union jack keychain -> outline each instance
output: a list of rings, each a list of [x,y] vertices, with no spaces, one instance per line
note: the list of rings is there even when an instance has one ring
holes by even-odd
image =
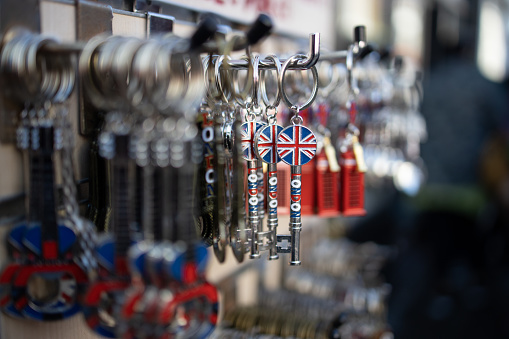
[[[247,162],[248,220],[251,233],[251,251],[250,258],[252,259],[260,257],[257,232],[261,230],[261,215],[263,207],[260,209],[260,203],[259,192],[262,187],[259,188],[259,173],[261,170],[261,161],[257,158],[255,150],[255,137],[258,131],[266,126],[266,122],[256,121],[256,116],[259,109],[258,100],[258,67],[260,60],[259,55],[255,55],[250,63],[253,77],[253,92],[251,98],[252,102],[250,106],[246,106],[248,109],[245,122],[241,125],[241,141],[243,157]],[[263,186],[263,171],[261,181]]]
[[[313,76],[313,86],[311,97],[301,106],[292,104],[286,94],[284,87],[285,74],[290,64],[306,58],[306,55],[298,54],[287,59],[282,67],[278,85],[283,100],[294,114],[291,119],[292,125],[285,128],[279,133],[277,151],[282,161],[291,166],[291,179],[290,183],[291,189],[290,214],[290,246],[289,251],[291,255],[290,265],[300,265],[300,233],[302,228],[301,213],[301,188],[302,184],[301,179],[301,166],[312,160],[315,156],[317,145],[316,137],[310,129],[302,125],[302,119],[299,115],[300,111],[309,107],[316,97],[318,86],[318,76],[316,68],[314,66],[310,68]],[[285,240],[285,236],[278,236],[278,242]],[[283,249],[278,244],[278,251],[283,253]]]
[[[267,226],[268,230],[265,234],[268,236],[269,260],[273,260],[279,258],[276,246],[278,219],[277,209],[278,205],[277,194],[278,185],[277,170],[277,163],[281,161],[280,157],[277,150],[278,146],[277,140],[279,135],[284,128],[277,124],[277,109],[281,99],[278,87],[276,98],[270,105],[266,92],[265,86],[261,86],[262,98],[266,106],[266,113],[268,125],[259,130],[255,137],[255,149],[258,159],[268,164],[267,177],[267,209],[268,213],[267,222]],[[274,55],[270,55],[266,57],[275,63],[277,75],[279,76],[281,72],[281,64],[278,58]],[[263,76],[262,78],[262,84],[265,84]]]
[[[249,227],[251,230],[251,251],[250,258],[257,258],[260,256],[257,244],[256,235],[258,231],[259,220],[258,211],[258,181],[257,168],[258,168],[256,155],[254,149],[254,142],[256,133],[266,125],[263,122],[255,121],[255,115],[249,112],[246,118],[248,120],[241,125],[241,142],[243,154],[243,158],[247,161],[247,165],[248,207],[248,217]]]

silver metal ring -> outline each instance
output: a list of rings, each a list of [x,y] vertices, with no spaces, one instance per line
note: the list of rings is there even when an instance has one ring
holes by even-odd
[[[215,85],[220,97],[220,100],[224,103],[228,104],[231,97],[231,92],[227,90],[227,87],[223,87],[222,83],[221,82],[221,69],[220,69],[225,57],[225,55],[220,55],[216,60],[214,68],[214,73]],[[226,71],[227,76],[228,76]]]
[[[159,41],[151,40],[146,41],[137,49],[132,57],[131,67],[126,92],[126,99],[130,102],[131,106],[144,115],[149,115],[153,113],[155,104],[151,99],[154,94],[154,90],[156,83],[156,74],[164,77],[164,71],[159,69],[156,73],[156,63],[154,62],[154,58],[159,50],[162,46]],[[151,109],[147,107],[151,105]]]
[[[240,90],[238,82],[238,77],[237,77],[239,70],[234,68],[231,72],[232,80],[232,89],[235,100],[241,107],[246,109],[251,105],[252,101],[252,96],[250,96],[253,83],[254,72],[253,69],[253,64],[247,55],[244,55],[239,59],[247,61],[248,65],[247,69],[248,73],[246,77],[246,81],[242,90]]]
[[[104,108],[111,105],[108,99],[106,99],[101,91],[98,87],[98,81],[94,69],[98,64],[93,60],[96,59],[99,53],[99,49],[108,41],[108,36],[100,35],[102,36],[97,36],[89,40],[82,52],[79,61],[79,73],[84,85],[85,93],[95,107],[100,108]]]
[[[320,80],[329,79],[328,83],[326,83],[321,87],[319,89],[319,93],[321,97],[326,98],[336,89],[339,84],[341,79],[340,80],[339,70],[337,66],[329,62],[328,72],[326,73],[330,73],[330,77],[324,75],[320,73],[320,68],[318,69],[319,73],[319,86],[320,84]],[[322,61],[319,66],[325,65],[326,61]]]
[[[253,81],[252,83],[253,87],[252,98],[252,106],[253,108],[257,108],[259,107],[260,99],[260,87],[259,89],[260,83],[259,81],[260,77],[259,66],[260,62],[260,58],[259,54],[255,54],[253,58],[252,59],[252,73],[253,71],[252,77]]]
[[[249,104],[248,98],[251,93],[252,85],[251,79],[253,78],[253,65],[250,59],[250,54],[248,50],[248,54],[240,58],[247,61],[247,69],[248,73],[246,78],[246,82],[242,90],[239,89],[238,83],[238,79],[234,76],[238,74],[238,70],[234,70],[230,72],[231,68],[229,63],[230,57],[229,57],[237,41],[244,39],[246,37],[239,35],[234,35],[230,40],[225,46],[223,51],[223,55],[228,56],[227,61],[223,65],[223,69],[227,74],[229,82],[229,87],[236,102],[241,106],[246,109]]]
[[[186,116],[186,118],[190,121],[194,119],[195,108],[201,103],[205,91],[204,80],[204,74],[203,67],[200,56],[197,52],[186,52],[184,53],[177,53],[173,55],[172,60],[179,61],[180,59],[179,67],[183,67],[184,82],[186,83],[184,95],[180,98],[175,99],[176,104],[175,109]],[[175,47],[183,46],[188,41],[182,40],[181,42],[176,44]]]
[[[282,64],[281,73],[279,79],[279,88],[281,95],[282,99],[289,108],[295,112],[298,112],[307,108],[312,104],[315,99],[317,95],[318,89],[318,73],[315,66],[310,68],[313,76],[313,86],[311,95],[309,99],[305,103],[300,106],[292,103],[289,99],[285,91],[284,86],[285,75],[289,65],[295,61],[301,60],[306,58],[306,55],[300,54],[296,54],[287,59],[283,65]]]
[[[272,107],[277,108],[279,105],[281,100],[280,89],[278,85],[277,88],[276,96],[272,104],[270,103],[267,95],[266,82],[265,83],[266,72],[270,72],[267,70],[262,70],[260,78],[260,90],[262,99],[267,108]],[[279,59],[276,55],[268,55],[265,59],[272,60],[276,68],[276,76],[278,80],[281,73],[281,63]]]

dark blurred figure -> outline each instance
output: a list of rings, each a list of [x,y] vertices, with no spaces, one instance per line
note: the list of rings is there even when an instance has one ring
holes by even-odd
[[[350,238],[357,241],[371,240],[396,245],[398,253],[385,270],[387,280],[394,287],[389,301],[389,320],[397,339],[444,338],[509,338],[509,100],[507,83],[492,83],[481,75],[475,63],[478,21],[478,1],[435,1],[428,11],[427,63],[424,73],[422,112],[427,122],[428,140],[421,148],[423,158],[428,170],[428,182],[416,198],[409,199],[397,193],[387,208],[372,216],[350,233]],[[454,44],[449,43],[436,28],[440,10],[460,21],[459,37]],[[461,4],[459,13],[451,12],[450,3]]]

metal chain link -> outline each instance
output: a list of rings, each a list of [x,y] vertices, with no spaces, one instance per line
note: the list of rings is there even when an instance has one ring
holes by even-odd
[[[67,218],[74,228],[79,238],[82,254],[79,258],[82,266],[94,269],[98,266],[95,258],[94,251],[96,244],[96,232],[92,223],[87,220],[80,218],[79,205],[77,199],[77,192],[76,183],[74,177],[73,154],[74,144],[73,131],[66,113],[60,115],[63,142],[63,146],[61,152],[62,187],[65,213]]]

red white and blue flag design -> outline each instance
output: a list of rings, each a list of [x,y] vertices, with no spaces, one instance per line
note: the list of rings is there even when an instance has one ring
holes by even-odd
[[[279,135],[278,140],[278,153],[282,160],[286,163],[293,166],[298,166],[303,165],[312,160],[315,155],[317,146],[316,137],[310,129],[301,125],[292,125],[283,129]]]
[[[241,143],[243,155],[244,159],[249,161],[257,160],[257,158],[254,150],[254,146],[255,136],[257,132],[267,124],[260,122],[253,121],[249,121],[241,124]]]
[[[279,134],[284,128],[276,124],[272,124],[265,127],[259,131],[256,137],[255,142],[255,150],[257,154],[258,158],[267,163],[272,163],[272,164],[280,162],[281,160],[277,151],[278,144],[277,139]]]

